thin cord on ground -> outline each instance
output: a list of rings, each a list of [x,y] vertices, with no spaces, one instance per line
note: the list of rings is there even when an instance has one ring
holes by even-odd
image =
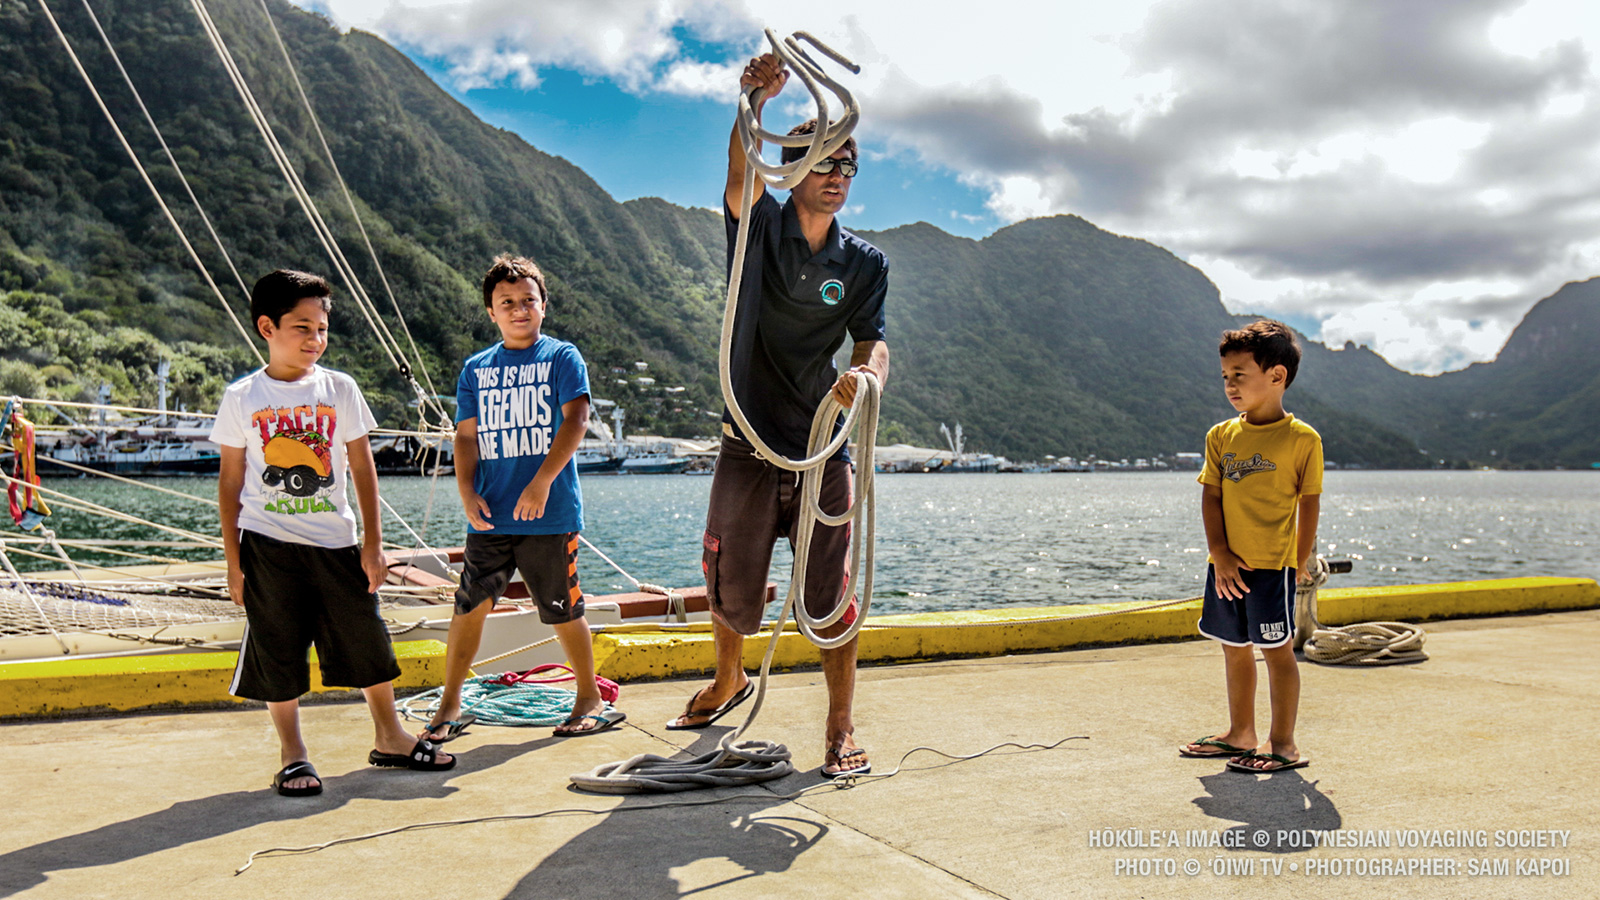
[[[774,800],[791,801],[822,790],[851,790],[860,782],[891,777],[901,772],[907,759],[917,752],[930,752],[954,761],[971,761],[1006,748],[1014,748],[1021,752],[1054,750],[1069,742],[1090,739],[1085,735],[1066,737],[1051,744],[1022,744],[1008,741],[972,754],[957,755],[926,746],[915,747],[905,753],[891,771],[878,774],[851,776],[808,786],[782,794],[761,790],[688,800],[673,800],[638,806],[620,806],[607,809],[576,807],[557,808],[533,813],[505,814],[408,824],[375,832],[331,840],[323,843],[293,847],[275,847],[251,852],[244,864],[233,873],[236,877],[251,868],[257,859],[278,855],[293,855],[314,853],[336,846],[370,840],[411,831],[504,821],[523,821],[562,815],[608,815],[613,813],[644,811],[668,808],[700,806],[741,801],[770,802]]]

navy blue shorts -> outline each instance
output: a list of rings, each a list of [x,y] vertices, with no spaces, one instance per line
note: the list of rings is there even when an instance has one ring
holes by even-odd
[[[1288,644],[1294,634],[1295,568],[1239,570],[1247,589],[1247,595],[1239,601],[1220,598],[1216,590],[1214,566],[1208,565],[1202,612],[1198,627],[1203,635],[1231,646],[1254,646],[1272,648]]]

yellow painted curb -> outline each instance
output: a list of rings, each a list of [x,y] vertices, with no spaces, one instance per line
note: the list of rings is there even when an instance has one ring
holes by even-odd
[[[1324,624],[1341,625],[1366,621],[1395,621],[1416,622],[1429,620],[1600,608],[1600,584],[1589,578],[1525,577],[1423,585],[1329,589],[1319,591],[1318,602],[1319,618]]]
[[[193,706],[222,706],[246,702],[228,693],[237,658],[237,652],[215,652],[17,662],[0,664],[0,719],[57,715],[74,712],[123,711]],[[444,645],[434,639],[393,644],[403,674],[394,683],[397,688],[422,688],[442,683]],[[314,650],[311,656],[311,693],[348,690],[323,686]]]
[[[931,613],[876,617],[860,632],[858,658],[862,663],[999,655],[1093,646],[1197,639],[1198,599],[1175,606],[1099,617],[1040,622],[1036,620],[1139,608],[1151,604],[1139,603]],[[1320,590],[1319,617],[1327,625],[1376,620],[1426,621],[1436,619],[1600,608],[1600,585],[1590,579],[1538,577],[1437,584]],[[598,673],[617,681],[656,679],[707,673],[714,670],[714,650],[709,625],[665,629],[640,625],[595,634],[595,648]],[[779,670],[817,664],[817,650],[790,626],[780,640],[772,665]],[[758,669],[771,636],[765,633],[744,643],[745,668]],[[971,627],[913,628],[907,626],[936,623]]]
[[[1022,609],[957,611],[876,617],[861,631],[858,655],[862,663],[982,656],[1198,638],[1199,600],[1159,609],[1130,611],[1149,603],[1065,606]],[[237,654],[222,652],[0,663],[0,719],[99,711],[124,711],[193,706],[225,706],[242,702],[227,693]],[[1600,608],[1600,585],[1589,579],[1544,577],[1388,587],[1325,589],[1319,595],[1320,620],[1331,625],[1377,620],[1424,621],[1437,619]],[[709,623],[663,629],[657,625],[616,626],[594,635],[597,672],[616,681],[649,680],[706,673],[714,670],[714,651]],[[444,645],[433,639],[394,644],[403,674],[395,683],[397,688],[429,688],[443,683]],[[780,670],[817,664],[817,650],[790,625],[775,652],[774,667]],[[769,637],[764,634],[745,642],[744,663],[749,670],[759,667]],[[312,693],[339,690],[324,688],[313,653]],[[1037,621],[1099,612],[1118,613],[1099,617]],[[914,628],[931,624],[965,627]]]

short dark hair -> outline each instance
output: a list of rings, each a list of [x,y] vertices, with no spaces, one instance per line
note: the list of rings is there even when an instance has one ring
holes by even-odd
[[[493,290],[500,283],[514,283],[525,278],[531,278],[537,286],[541,302],[548,303],[549,296],[543,273],[537,265],[530,258],[502,254],[494,259],[482,282],[482,300],[486,309],[492,305]]]
[[[1291,385],[1295,378],[1302,353],[1299,344],[1291,330],[1283,322],[1267,319],[1260,319],[1242,328],[1223,332],[1219,346],[1219,352],[1222,357],[1234,352],[1249,352],[1264,373],[1276,365],[1284,365],[1287,373],[1285,388]]]
[[[323,311],[331,310],[331,287],[325,279],[315,274],[294,270],[278,269],[258,279],[251,292],[250,301],[251,322],[257,322],[262,315],[268,317],[275,327],[279,324],[282,316],[293,309],[303,300],[309,298],[321,298]]]
[[[800,159],[805,156],[809,147],[803,146],[782,148],[781,157],[782,162],[786,164]],[[813,134],[817,127],[817,119],[813,118],[794,127],[787,133],[791,136]],[[853,135],[848,137],[842,147],[850,152],[852,158],[858,158],[858,148]]]

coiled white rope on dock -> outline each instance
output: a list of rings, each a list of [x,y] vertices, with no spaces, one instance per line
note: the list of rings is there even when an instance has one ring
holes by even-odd
[[[1295,641],[1307,661],[1328,665],[1352,665],[1371,666],[1416,663],[1429,658],[1422,648],[1426,635],[1419,626],[1400,622],[1366,622],[1336,627],[1325,627],[1318,621],[1316,600],[1318,590],[1327,580],[1330,570],[1327,561],[1318,556],[1312,571],[1313,583],[1297,587],[1295,623]]]
[[[1422,662],[1429,657],[1422,648],[1426,635],[1417,625],[1397,622],[1366,622],[1335,628],[1317,629],[1304,646],[1306,660],[1331,665],[1359,665],[1370,666]]]
[[[773,450],[749,423],[733,389],[730,359],[757,176],[772,187],[787,189],[800,184],[815,163],[843,147],[859,119],[859,107],[849,91],[833,79],[800,47],[801,39],[854,73],[860,68],[804,31],[781,40],[769,29],[765,33],[776,57],[802,80],[814,100],[818,126],[811,135],[777,135],[762,128],[758,113],[762,91],[748,85],[740,94],[737,126],[746,160],[735,243],[719,349],[719,375],[724,401],[737,427],[763,460],[781,469],[802,473],[802,503],[794,540],[794,561],[790,585],[762,663],[754,703],[744,723],[724,737],[715,751],[687,760],[674,760],[647,753],[570,776],[580,790],[612,794],[675,791],[756,783],[780,778],[794,771],[788,748],[766,740],[740,740],[762,709],[772,659],[791,611],[800,630],[819,649],[837,649],[855,638],[866,618],[873,590],[874,457],[881,387],[874,375],[855,371],[855,401],[846,409],[829,391],[813,417],[805,459],[792,460]],[[840,601],[829,615],[813,618],[803,603],[811,539],[818,522],[837,527],[859,520],[859,527],[852,529],[849,577]],[[856,462],[853,504],[841,514],[831,515],[821,508],[820,496],[823,468],[855,433],[862,458]],[[808,147],[801,159],[773,166],[761,157],[761,141],[789,147]],[[860,599],[856,617],[842,633],[826,638],[819,633],[844,618],[854,596]],[[830,121],[826,90],[837,97],[845,110],[840,119]],[[834,434],[841,412],[846,416]]]

